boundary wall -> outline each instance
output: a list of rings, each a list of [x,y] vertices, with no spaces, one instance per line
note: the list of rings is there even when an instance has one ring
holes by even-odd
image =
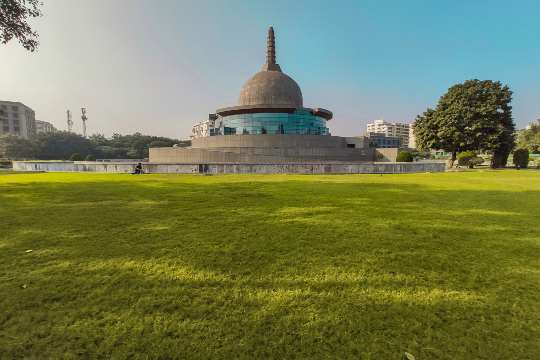
[[[361,174],[382,174],[405,173],[434,172],[445,172],[445,161],[435,161],[421,162],[398,163],[392,162],[354,163],[288,163],[283,164],[261,163],[163,163],[142,163],[144,172],[150,173],[199,174]],[[79,162],[63,161],[13,161],[13,170],[18,171],[33,172],[88,172],[111,173],[132,173],[138,163],[134,162],[89,162],[83,161]]]

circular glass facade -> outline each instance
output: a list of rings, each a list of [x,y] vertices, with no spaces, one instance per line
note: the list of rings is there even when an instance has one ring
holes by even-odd
[[[313,115],[310,111],[298,110],[293,113],[263,113],[241,114],[220,117],[216,124],[220,126],[215,128],[212,135],[255,134],[292,134],[315,135],[329,135],[329,131],[326,125],[326,120],[321,117]]]

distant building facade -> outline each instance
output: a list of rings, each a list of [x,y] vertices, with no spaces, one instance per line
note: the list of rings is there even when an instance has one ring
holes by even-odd
[[[532,122],[527,125],[525,129],[526,130],[530,130],[533,126],[537,125],[540,126],[540,119],[538,119],[534,122]]]
[[[215,114],[210,114],[208,120],[202,121],[198,123],[195,124],[192,128],[192,133],[190,136],[191,139],[195,139],[203,137],[211,136],[212,129],[216,128],[215,127],[215,124],[217,117]]]
[[[369,137],[371,133],[383,134],[387,137],[395,137],[400,139],[400,143],[402,147],[408,146],[409,142],[410,132],[410,124],[402,123],[392,123],[379,119],[367,124],[367,133]]]
[[[414,132],[414,123],[411,123],[409,127],[409,138],[408,147],[412,149],[416,149],[416,138]]]
[[[50,123],[45,121],[37,120],[36,121],[36,132],[37,134],[42,133],[52,133],[57,131],[57,129]]]
[[[400,148],[402,144],[400,138],[391,136],[387,136],[383,133],[377,133],[373,132],[368,134],[369,136],[369,141],[372,146],[378,148]]]
[[[0,135],[10,135],[19,136],[27,139],[33,137],[36,133],[36,129],[35,112],[29,107],[19,102],[4,101],[0,101]]]

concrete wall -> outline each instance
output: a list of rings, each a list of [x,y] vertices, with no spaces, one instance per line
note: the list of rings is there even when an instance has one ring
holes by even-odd
[[[189,174],[197,173],[218,174],[278,174],[282,173],[295,174],[323,174],[398,173],[433,172],[445,172],[445,161],[440,161],[436,162],[390,163],[316,163],[276,164],[248,164],[244,163],[216,164],[183,164],[143,163],[145,173],[166,173]],[[132,173],[137,163],[69,162],[29,161],[13,161],[13,170],[18,171],[76,172],[128,173]]]

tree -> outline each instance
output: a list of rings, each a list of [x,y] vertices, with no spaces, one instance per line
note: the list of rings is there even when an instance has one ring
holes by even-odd
[[[500,167],[506,165],[506,159],[515,145],[514,133],[515,127],[512,117],[512,108],[510,104],[512,97],[512,93],[508,86],[492,81],[469,80],[453,86],[441,97],[435,109],[429,109],[421,115],[417,116],[414,128],[417,145],[421,150],[434,149],[441,149],[452,153],[451,163],[455,162],[457,153],[470,150],[487,152],[492,154],[491,167]]]
[[[129,135],[113,134],[112,138],[106,142],[112,148],[117,149],[116,153],[120,153],[122,155],[117,157],[139,159],[145,158],[149,156],[149,147],[162,147],[167,146],[171,147],[176,144],[181,144],[184,146],[190,145],[184,141],[164,137],[150,136],[139,133]],[[156,144],[160,146],[151,145]],[[94,142],[94,139],[90,140]]]
[[[397,162],[413,162],[413,156],[411,152],[405,151],[401,151],[397,154],[396,161]]]
[[[518,168],[526,168],[528,167],[529,159],[529,151],[526,149],[516,149],[513,154],[513,161],[514,165]]]
[[[457,155],[458,165],[461,166],[466,166],[472,170],[474,166],[481,165],[484,161],[484,159],[478,156],[475,152],[471,151],[464,151],[466,152],[462,152]]]
[[[38,47],[39,43],[37,40],[38,34],[29,26],[28,19],[40,17],[42,14],[40,7],[43,3],[39,0],[0,0],[0,42],[4,44],[15,38],[19,41],[24,48],[32,52]]]
[[[109,142],[109,140],[102,134],[93,134],[87,139],[95,146],[107,146]]]
[[[83,159],[82,155],[78,153],[74,153],[71,155],[69,160],[74,161],[82,161]]]
[[[94,152],[94,148],[91,142],[82,136],[71,132],[60,131],[60,132],[38,134],[35,139],[37,156],[39,159],[50,160],[65,160],[70,158],[73,154],[77,153],[83,158]]]
[[[458,166],[467,166],[471,167],[470,164],[470,160],[476,157],[477,156],[475,152],[471,151],[465,151],[458,154],[457,155]]]
[[[532,153],[540,153],[540,119],[534,123],[530,125],[527,129],[522,130],[518,132],[518,145],[520,148],[524,148],[528,149]]]
[[[6,136],[0,138],[0,155],[9,159],[16,160],[33,159],[36,155],[36,151],[35,146],[31,140],[30,140],[15,136]]]

